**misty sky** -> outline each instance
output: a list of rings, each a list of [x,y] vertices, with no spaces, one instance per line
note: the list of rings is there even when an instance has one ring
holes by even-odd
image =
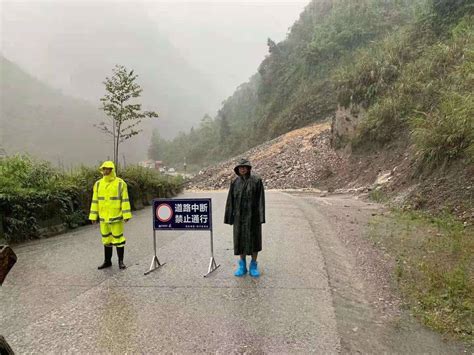
[[[283,40],[289,28],[298,18],[307,2],[303,1],[258,1],[217,1],[202,3],[198,2],[190,3],[179,2],[174,4],[162,3],[154,6],[153,13],[156,17],[158,26],[171,42],[188,58],[193,58],[194,65],[202,72],[212,78],[222,91],[224,98],[232,94],[235,88],[255,73],[258,66],[267,53],[266,39],[269,37],[277,41]]]
[[[164,2],[160,1],[137,2],[111,1],[102,2],[101,10],[97,11],[97,1],[2,1],[1,52],[8,58],[39,78],[44,80],[67,93],[89,99],[86,90],[81,91],[70,88],[65,77],[69,75],[81,76],[87,73],[74,73],[76,61],[81,63],[81,70],[87,67],[87,60],[94,60],[93,56],[80,55],[72,50],[61,52],[61,44],[66,42],[70,46],[90,29],[96,28],[109,20],[104,18],[112,15],[127,16],[126,21],[132,21],[136,29],[146,16],[148,21],[154,25],[162,37],[179,52],[189,65],[198,70],[215,89],[209,101],[208,113],[213,114],[223,100],[233,93],[236,87],[247,80],[254,73],[267,52],[266,40],[268,36],[276,41],[284,39],[288,29],[298,18],[308,1],[185,1]],[[108,46],[99,39],[90,42],[91,51],[98,46]],[[48,68],[48,63],[52,63],[52,68]],[[56,57],[61,59],[55,62]]]

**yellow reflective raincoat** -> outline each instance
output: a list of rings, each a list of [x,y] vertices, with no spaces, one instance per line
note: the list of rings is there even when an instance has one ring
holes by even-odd
[[[123,246],[126,240],[123,234],[123,221],[132,218],[131,209],[127,188],[127,184],[120,178],[116,176],[114,163],[110,161],[105,161],[99,169],[109,168],[113,169],[109,175],[105,175],[94,184],[89,219],[93,221],[99,219],[102,238],[103,245]]]

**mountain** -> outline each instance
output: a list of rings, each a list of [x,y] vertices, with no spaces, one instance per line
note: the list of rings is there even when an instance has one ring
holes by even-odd
[[[284,41],[277,43],[269,38],[267,43],[269,52],[250,81],[239,86],[233,95],[224,102],[216,118],[203,120],[200,127],[167,142],[157,131],[149,151],[152,157],[178,165],[186,156],[188,164],[198,168],[236,155],[287,132],[321,120],[335,118],[335,147],[362,152],[387,148],[396,143],[416,146],[417,163],[421,169],[442,166],[457,160],[474,161],[474,142],[471,69],[472,63],[473,1],[465,0],[391,0],[381,1],[313,0],[304,10]],[[344,133],[338,130],[341,117],[352,124]]]
[[[99,100],[104,94],[104,78],[112,74],[112,70],[116,64],[124,65],[139,75],[138,82],[143,88],[142,101],[145,109],[153,110],[159,112],[160,118],[155,125],[146,126],[145,136],[153,128],[158,128],[163,135],[171,137],[181,130],[187,130],[198,123],[205,113],[217,107],[217,94],[210,81],[193,66],[189,59],[185,57],[163,36],[143,3],[112,2],[48,2],[34,3],[8,2],[4,5],[2,45],[4,54],[43,81],[71,96],[88,100],[95,106],[99,105]],[[144,153],[150,139],[143,139]],[[42,27],[40,32],[27,19]],[[22,48],[17,47],[19,42],[26,43]]]
[[[192,163],[202,165],[232,156],[286,132],[326,118],[334,113],[337,107],[337,93],[335,89],[333,77],[334,71],[343,64],[350,63],[354,54],[360,49],[381,38],[395,28],[407,22],[412,18],[410,1],[379,1],[367,0],[356,2],[341,0],[313,0],[306,7],[292,27],[285,40],[277,43],[268,38],[268,54],[256,70],[250,81],[239,86],[233,95],[225,100],[213,123],[192,132],[186,137],[176,137],[175,146],[180,146],[193,135],[192,143],[181,154],[200,158]],[[176,149],[164,147],[155,149],[149,151],[176,151]],[[220,129],[227,124],[230,129]],[[162,159],[174,159],[168,155]],[[175,160],[182,161],[182,156]]]
[[[21,153],[26,153],[58,163],[62,163],[67,166],[82,163],[90,164],[106,158],[112,153],[111,143],[93,125],[98,123],[105,118],[102,112],[87,101],[69,97],[28,74],[17,65],[0,55],[0,145],[8,154]],[[133,148],[133,144],[124,144],[124,152],[129,161],[138,160],[143,157]]]

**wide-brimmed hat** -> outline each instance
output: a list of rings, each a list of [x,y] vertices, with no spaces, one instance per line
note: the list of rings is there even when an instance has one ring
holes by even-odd
[[[239,175],[238,170],[239,167],[244,166],[249,168],[250,171],[252,167],[252,166],[249,160],[242,158],[235,167],[234,170],[234,172],[238,175]]]

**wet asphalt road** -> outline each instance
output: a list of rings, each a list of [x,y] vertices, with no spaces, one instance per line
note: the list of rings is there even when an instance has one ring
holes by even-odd
[[[102,262],[103,254],[98,228],[91,226],[57,237],[25,244],[14,248],[19,259],[0,291],[0,331],[17,353],[73,352],[104,353],[209,352],[227,353],[260,352],[337,353],[340,349],[336,320],[323,257],[313,234],[310,223],[291,196],[270,190],[267,194],[267,222],[263,229],[263,252],[258,256],[262,274],[260,279],[234,277],[235,260],[232,247],[232,228],[222,223],[226,192],[215,192],[183,195],[187,197],[212,197],[213,208],[215,259],[222,266],[209,278],[202,278],[208,267],[210,250],[209,232],[158,232],[158,258],[167,265],[144,277],[153,256],[151,208],[136,212],[132,221],[126,225],[127,245],[125,255],[126,270],[118,270],[114,250],[113,268],[100,271],[96,267]]]

